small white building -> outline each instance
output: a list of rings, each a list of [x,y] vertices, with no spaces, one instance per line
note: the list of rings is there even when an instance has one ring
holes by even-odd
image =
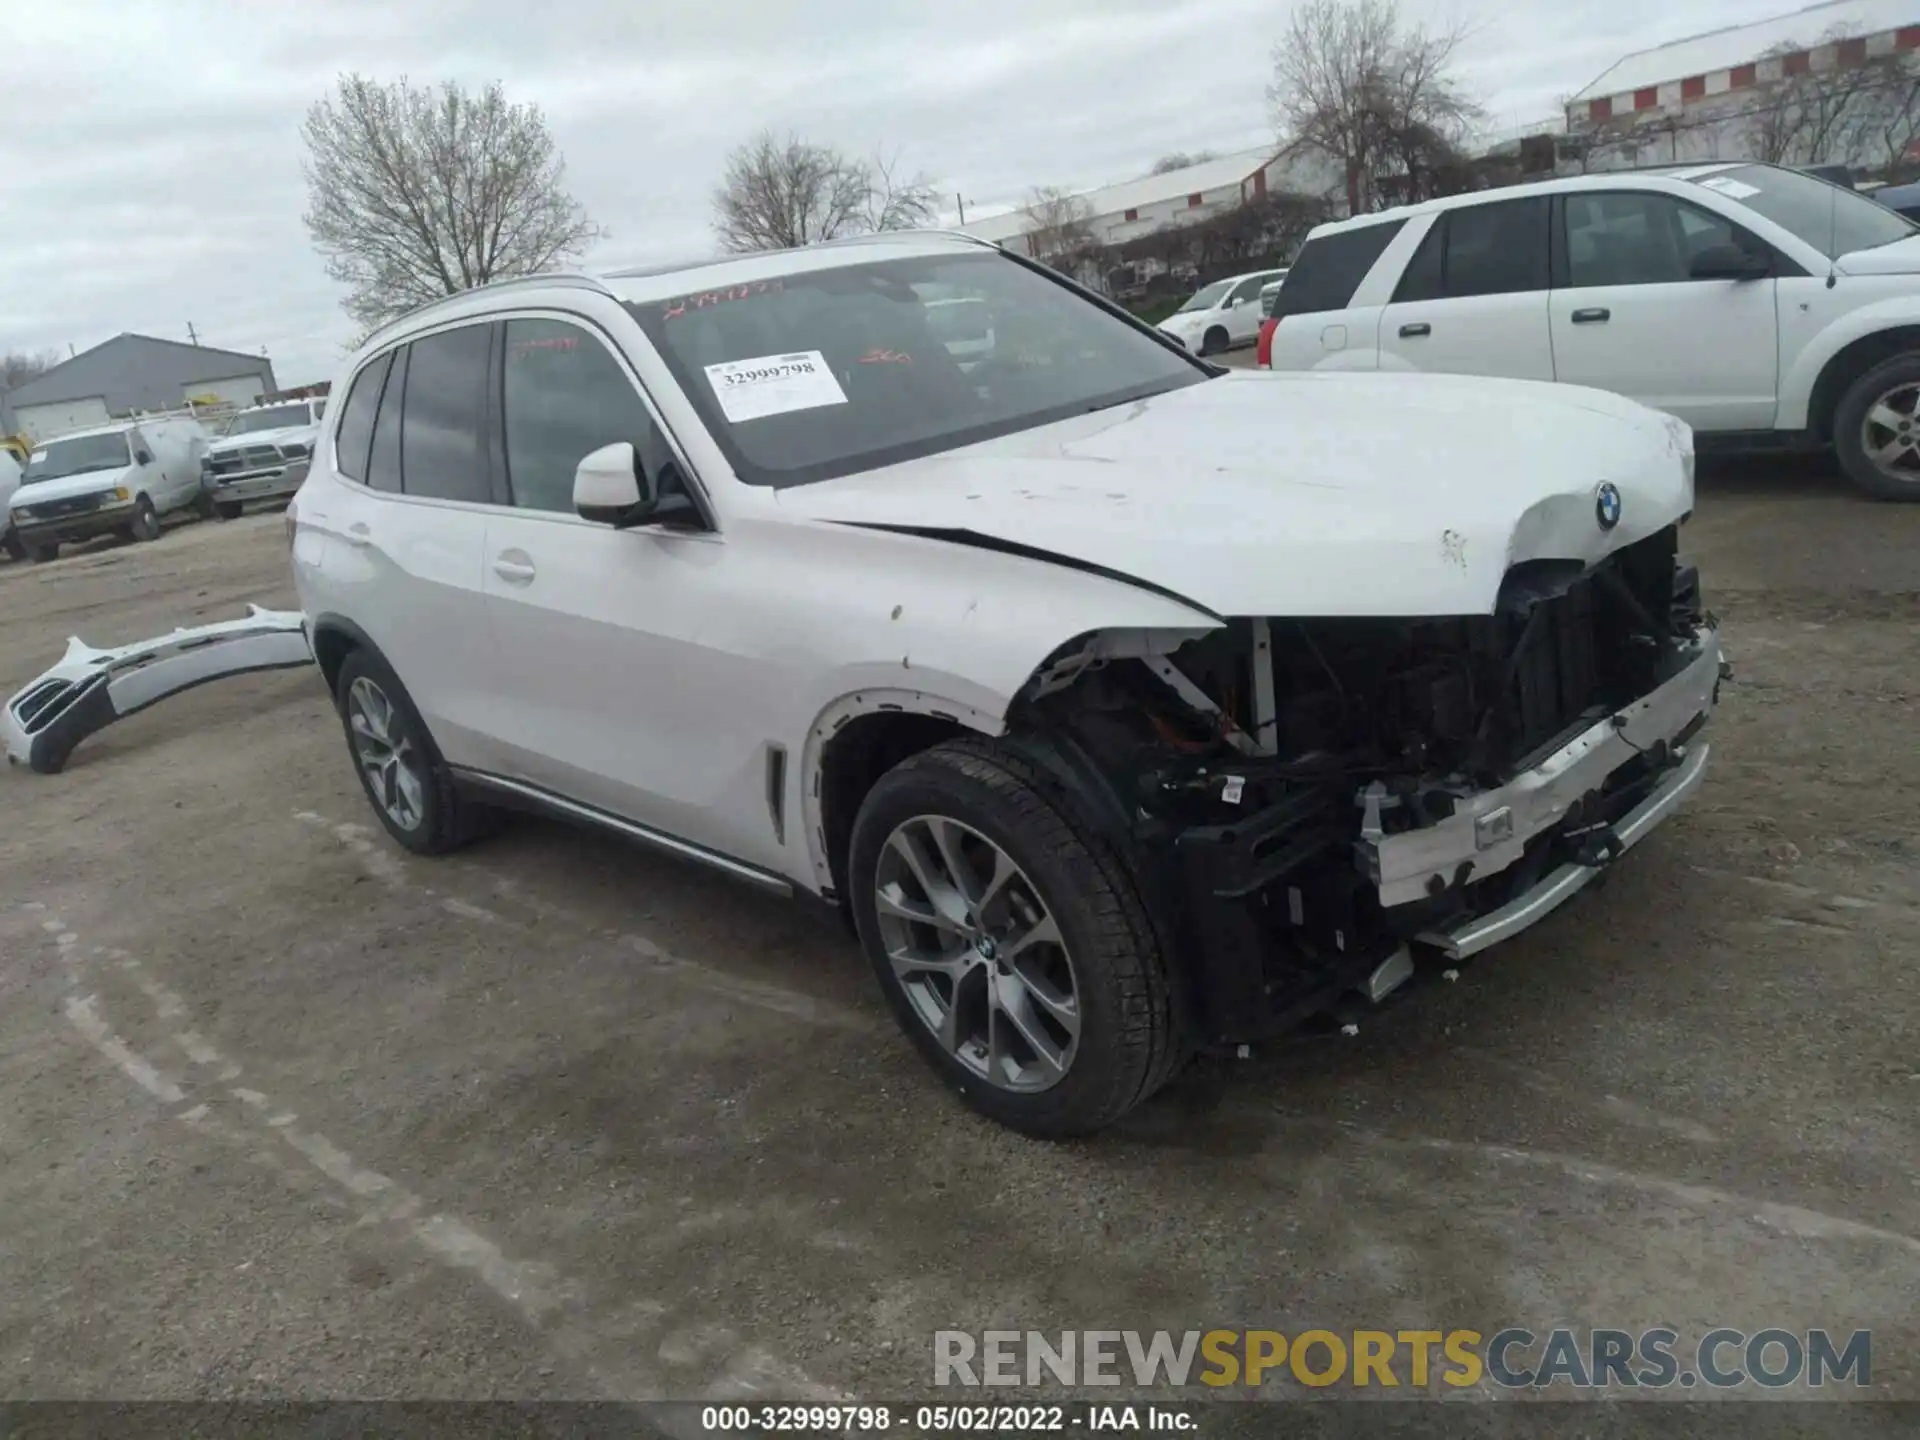
[[[1091,214],[1090,228],[1097,243],[1111,247],[1172,226],[1209,219],[1284,190],[1325,195],[1337,187],[1325,168],[1264,148],[1234,153],[1184,168],[1081,192]],[[1022,208],[960,226],[966,232],[997,243],[1016,244],[1033,225]]]

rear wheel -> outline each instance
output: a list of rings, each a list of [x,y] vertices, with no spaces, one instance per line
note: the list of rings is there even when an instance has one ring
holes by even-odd
[[[243,509],[242,503],[235,501],[221,501],[214,504],[213,509],[215,516],[222,521],[237,519],[241,516]]]
[[[1834,440],[1837,456],[1848,477],[1869,493],[1881,499],[1920,501],[1920,353],[1896,356],[1862,375],[1848,388],[1834,414]]]
[[[458,794],[449,772],[415,706],[390,668],[368,650],[354,650],[341,665],[336,684],[336,700],[351,755],[364,790],[383,826],[396,841],[419,854],[440,854],[460,848],[479,835],[488,815]]]
[[[136,497],[133,519],[121,532],[128,538],[136,541],[147,542],[157,540],[162,532],[157,513],[149,496],[141,494]]]
[[[877,781],[855,820],[847,875],[855,917],[865,950],[898,1021],[932,1067],[979,1112],[1031,1135],[1061,1137],[1093,1132],[1117,1119],[1166,1083],[1180,1056],[1170,981],[1152,927],[1123,865],[1083,835],[1066,809],[1047,794],[1032,767],[987,741],[963,740],[940,745],[907,760]]]

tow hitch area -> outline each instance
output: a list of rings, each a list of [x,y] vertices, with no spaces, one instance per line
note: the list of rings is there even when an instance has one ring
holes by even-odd
[[[177,630],[166,635],[110,649],[96,649],[73,637],[60,661],[8,700],[1,722],[9,764],[24,764],[40,774],[58,774],[80,740],[162,699],[211,680],[254,671],[300,667],[313,662],[301,612],[270,611],[250,604],[246,618]]]

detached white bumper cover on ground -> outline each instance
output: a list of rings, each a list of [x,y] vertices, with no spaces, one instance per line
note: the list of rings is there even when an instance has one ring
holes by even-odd
[[[9,763],[23,763],[39,773],[58,773],[77,744],[87,736],[162,699],[211,680],[254,671],[299,667],[313,662],[301,612],[270,611],[250,604],[246,618],[175,631],[164,636],[111,649],[96,649],[73,637],[62,660],[10,699],[0,720]]]

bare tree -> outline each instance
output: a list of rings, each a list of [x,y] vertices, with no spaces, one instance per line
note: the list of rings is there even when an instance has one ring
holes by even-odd
[[[1093,211],[1085,197],[1058,187],[1035,187],[1022,211],[1025,233],[1031,254],[1061,269],[1068,269],[1098,246],[1092,229]]]
[[[374,325],[431,299],[498,279],[545,270],[580,253],[603,233],[562,186],[564,167],[537,106],[509,103],[498,82],[472,94],[449,82],[436,88],[414,86],[403,78],[387,85],[349,73],[340,78],[333,93],[311,106],[302,129],[310,203],[305,222],[331,277],[351,287],[344,308],[363,325]]]
[[[1204,163],[1219,158],[1217,152],[1210,150],[1203,150],[1195,152],[1172,152],[1157,159],[1148,174],[1156,176]]]
[[[1851,163],[1871,148],[1876,124],[1890,118],[1897,129],[1905,117],[1882,117],[1879,105],[1889,77],[1880,65],[1835,65],[1816,71],[1810,68],[1783,77],[1767,89],[1765,103],[1748,124],[1748,143],[1756,159],[1778,164]],[[1770,57],[1784,57],[1807,49],[1797,43],[1784,43],[1767,52]],[[1841,29],[1823,36],[1820,45],[1835,45],[1852,36]]]
[[[901,175],[897,158],[880,155],[865,161],[852,158],[829,146],[813,144],[791,134],[780,140],[769,130],[730,153],[721,185],[714,193],[715,233],[728,251],[745,252],[796,247],[855,234],[912,228],[930,223],[936,212],[936,194],[924,175]]]
[[[1290,149],[1317,153],[1343,171],[1349,209],[1356,214],[1376,207],[1390,189],[1396,199],[1427,198],[1429,175],[1439,167],[1427,159],[1437,148],[1450,157],[1479,113],[1452,75],[1453,58],[1466,33],[1463,26],[1437,32],[1402,22],[1395,0],[1308,0],[1293,11],[1285,34],[1272,51],[1273,77],[1267,93],[1277,131]]]
[[[0,354],[0,391],[9,390],[33,380],[61,362],[62,358],[57,350],[47,349],[35,352],[11,351]]]
[[[1875,79],[1866,101],[1860,136],[1864,160],[1888,172],[1906,162],[1920,136],[1920,67],[1911,64],[1905,52],[1869,62]]]

